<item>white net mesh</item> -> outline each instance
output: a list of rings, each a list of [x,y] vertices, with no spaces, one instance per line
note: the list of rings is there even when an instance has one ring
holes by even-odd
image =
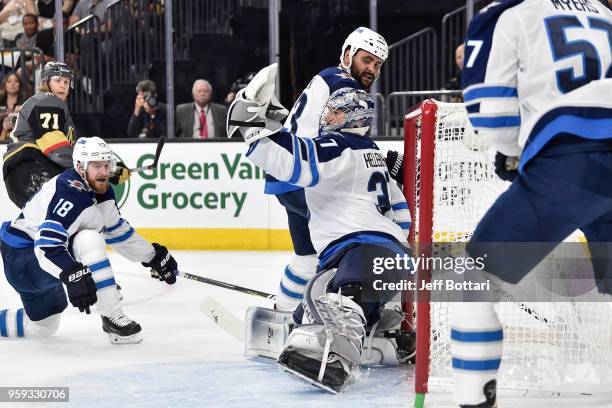
[[[586,295],[591,302],[502,302],[497,305],[497,310],[504,327],[503,359],[499,379],[500,388],[571,393],[596,393],[612,391],[612,308],[609,299],[593,290]],[[493,164],[495,152],[489,150],[473,134],[463,105],[437,102],[437,114],[435,132],[433,202],[433,228],[431,240],[435,242],[466,242],[476,225],[493,202],[510,185],[495,176]],[[429,386],[451,386],[450,328],[448,318],[449,302],[431,302]],[[423,117],[413,115],[416,122],[417,145],[416,202],[412,208],[416,213],[416,228],[417,232],[421,213],[419,191],[420,180],[419,163],[433,158],[421,157],[420,131]],[[554,264],[554,256],[549,256],[520,285],[530,289],[538,269],[550,271]],[[437,278],[433,270],[432,279]],[[417,319],[426,317],[417,315]]]

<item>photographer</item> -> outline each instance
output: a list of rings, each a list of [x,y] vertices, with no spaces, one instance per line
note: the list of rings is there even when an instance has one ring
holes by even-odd
[[[167,126],[166,115],[167,109],[167,105],[159,102],[155,83],[150,80],[142,80],[137,84],[136,89],[137,94],[133,114],[130,119],[128,126],[127,134],[129,138],[158,138],[162,136],[166,136]]]

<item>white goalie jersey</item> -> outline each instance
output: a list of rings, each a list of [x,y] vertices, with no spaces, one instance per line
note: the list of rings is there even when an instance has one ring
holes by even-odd
[[[373,141],[366,137],[345,132],[325,134],[313,139],[298,137],[284,129],[272,136],[259,140],[251,145],[247,155],[250,160],[279,180],[305,188],[305,196],[310,212],[309,227],[313,244],[319,255],[321,266],[341,248],[351,242],[367,243],[406,242],[410,223],[410,215],[406,201],[398,186],[389,176],[384,156]]]
[[[470,120],[478,134],[499,151],[508,156],[521,156],[519,170],[541,150],[543,146],[556,136],[565,132],[588,140],[612,139],[612,12],[596,0],[565,1],[557,0],[509,0],[504,2],[494,1],[471,21],[467,35],[465,62],[462,78],[466,106]]]

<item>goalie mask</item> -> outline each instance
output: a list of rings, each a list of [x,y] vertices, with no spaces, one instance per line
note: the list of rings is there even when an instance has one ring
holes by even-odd
[[[337,90],[330,96],[321,116],[320,123],[320,128],[322,133],[345,131],[362,135],[365,135],[369,129],[374,115],[374,101],[365,91],[352,88],[342,88]]]
[[[116,163],[114,154],[106,142],[102,139],[98,137],[91,137],[89,138],[82,138],[78,139],[74,146],[73,155],[72,154],[74,168],[87,184],[91,188],[87,179],[87,171],[89,163],[95,161],[109,161],[109,174],[115,172]]]

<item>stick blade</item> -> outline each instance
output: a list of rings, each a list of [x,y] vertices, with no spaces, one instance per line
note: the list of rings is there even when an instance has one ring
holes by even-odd
[[[211,297],[206,297],[200,306],[200,310],[214,322],[219,327],[240,342],[244,344],[246,335],[244,322],[233,314],[224,306],[215,299]]]

